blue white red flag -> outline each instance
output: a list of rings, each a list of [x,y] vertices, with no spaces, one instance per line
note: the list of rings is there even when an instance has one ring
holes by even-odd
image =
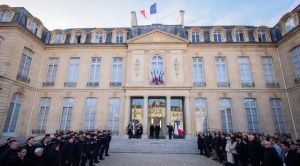
[[[141,14],[147,19],[147,18],[149,15],[157,13],[156,8],[156,3],[154,3],[154,4],[150,6],[151,7],[140,11]]]

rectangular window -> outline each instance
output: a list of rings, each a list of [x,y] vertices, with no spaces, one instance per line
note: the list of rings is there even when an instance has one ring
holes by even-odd
[[[200,36],[199,32],[192,32],[192,43],[199,43],[200,41]]]
[[[267,86],[276,86],[278,85],[276,79],[274,70],[273,66],[272,57],[262,57],[261,60],[262,60],[262,64],[264,72],[266,83]]]
[[[54,85],[56,75],[58,63],[58,58],[50,58],[49,60],[49,64],[46,80],[47,81],[43,83],[45,84],[49,85],[48,84]]]
[[[298,48],[293,49],[291,53],[292,59],[294,66],[295,71],[296,79],[295,78],[296,83],[300,83],[300,47],[296,47]]]
[[[116,43],[123,43],[123,33],[120,32],[116,34]]]
[[[21,61],[18,72],[17,77],[17,79],[27,82],[29,82],[29,72],[31,64],[32,58],[32,54],[33,54],[29,49],[25,48],[24,48],[22,56]]]
[[[79,33],[76,33],[74,37],[74,43],[81,43],[81,39],[82,35],[79,31]]]
[[[249,132],[256,133],[260,133],[260,126],[259,119],[256,106],[256,100],[254,99],[245,99],[244,101],[246,112],[247,119]]]
[[[67,83],[76,83],[77,81],[78,72],[79,68],[79,63],[80,59],[78,58],[71,58],[70,61],[69,71],[67,81]]]
[[[35,34],[37,33],[38,27],[37,23],[34,21],[32,21],[30,27],[30,31]]]
[[[236,42],[243,42],[244,40],[244,36],[243,31],[236,31],[235,36],[236,34]]]
[[[62,41],[62,36],[63,38],[62,34],[56,34],[55,37],[55,39],[54,43],[57,44],[61,43]]]
[[[214,37],[214,42],[222,42],[222,36],[220,31],[215,31],[213,35]]]
[[[203,58],[193,58],[193,80],[194,86],[205,86],[204,71],[203,62]]]
[[[248,57],[242,57],[238,58],[239,67],[240,71],[241,83],[243,87],[247,86],[249,87],[250,85],[250,87],[254,86],[254,84],[252,78],[250,66],[250,62]]]
[[[95,98],[89,98],[87,99],[86,100],[86,105],[85,112],[84,125],[83,127],[84,131],[94,129],[95,121],[95,115],[96,111],[97,99]]]
[[[119,124],[119,120],[120,106],[120,99],[116,98],[111,98],[109,101],[109,111],[108,120],[108,124],[107,126],[110,131],[111,129],[111,132],[112,134],[116,134],[116,136],[119,132],[118,128]]]
[[[206,132],[208,129],[208,114],[207,110],[206,99],[204,98],[196,98],[195,101],[195,106],[196,110],[195,112],[196,122],[196,126],[197,132]]]
[[[284,134],[287,133],[286,125],[285,123],[284,116],[282,108],[281,100],[279,99],[271,99],[270,102],[273,118],[275,129],[276,133],[280,134]]]
[[[266,36],[265,31],[258,31],[258,41],[261,42],[266,42]]]
[[[91,84],[89,85],[93,84],[95,86],[99,84],[100,70],[100,68],[101,58],[92,58],[92,61],[90,69],[90,75],[88,85]]]
[[[65,131],[69,131],[70,129],[71,118],[72,114],[74,99],[72,98],[64,98],[63,101],[63,107],[61,117],[59,130],[65,132]]]
[[[36,125],[35,130],[36,130],[35,133],[37,134],[41,133],[45,133],[47,121],[47,119],[50,107],[51,102],[51,98],[42,98],[41,100],[39,112]]]
[[[218,57],[220,58],[215,58],[216,62],[216,68],[217,82],[219,87],[226,86],[224,87],[228,87],[230,85],[228,79],[227,71],[226,58],[224,57]]]
[[[113,61],[112,71],[111,80],[110,86],[121,86],[122,84],[122,58],[114,58]]]
[[[234,130],[232,114],[231,105],[231,100],[229,99],[220,99],[219,102],[221,117],[222,128],[222,132],[227,132],[225,133],[231,132],[235,131]]]
[[[1,22],[5,22],[8,21],[9,11],[6,10],[2,12],[1,15],[1,20],[0,18]]]
[[[103,39],[103,34],[101,33],[96,33],[95,39],[95,43],[102,43]]]

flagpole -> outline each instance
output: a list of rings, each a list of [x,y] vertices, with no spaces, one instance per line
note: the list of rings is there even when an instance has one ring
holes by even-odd
[[[158,24],[158,15],[157,10],[158,12],[157,7],[157,2],[156,4],[156,24]]]

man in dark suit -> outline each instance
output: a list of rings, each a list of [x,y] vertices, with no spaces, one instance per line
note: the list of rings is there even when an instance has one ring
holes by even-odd
[[[236,151],[237,151],[239,160],[242,166],[246,166],[245,156],[245,152],[244,148],[245,150],[245,145],[242,141],[242,137],[238,136],[239,137],[236,137],[237,142]]]
[[[282,156],[282,160],[284,165],[285,163],[285,166],[295,166],[299,165],[299,159],[297,154],[296,151],[295,151],[290,148],[290,144],[287,142],[282,142],[280,145],[283,151]]]
[[[151,123],[150,128],[150,138],[153,139],[154,133],[154,127],[153,123]]]
[[[170,122],[169,125],[167,125],[169,137],[169,139],[172,139],[172,134],[174,130],[172,125],[171,124]]]
[[[260,141],[259,141],[252,135],[250,135],[248,136],[249,144],[247,144],[247,150],[246,154],[247,154],[246,158],[248,162],[255,166],[258,165],[262,165],[263,159],[263,148]]]
[[[158,139],[159,139],[160,129],[160,125],[156,124],[155,129],[155,138]]]

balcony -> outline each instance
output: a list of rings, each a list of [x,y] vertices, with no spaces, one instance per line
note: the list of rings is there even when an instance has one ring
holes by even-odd
[[[255,86],[254,82],[243,82],[241,83],[242,87],[255,87]]]
[[[98,87],[99,86],[99,82],[87,82],[87,86],[90,87]]]
[[[298,84],[300,83],[300,77],[296,77],[298,78],[295,78],[295,83]]]
[[[43,86],[54,86],[54,82],[43,82]]]
[[[122,82],[110,82],[110,86],[122,86]]]
[[[279,87],[279,83],[275,82],[266,82],[266,86],[269,87]]]
[[[77,83],[78,82],[65,82],[64,85],[66,87],[75,87]]]
[[[165,82],[164,81],[158,82],[154,82],[150,81],[150,85],[166,85],[164,84]]]
[[[206,85],[206,83],[204,82],[194,82],[193,85],[195,87],[205,87]]]
[[[33,129],[35,130],[32,130],[32,134],[45,134],[46,132],[46,130],[37,129]]]
[[[17,75],[16,79],[20,81],[22,81],[28,83],[30,82],[30,79],[27,77],[20,75],[22,74],[17,74]]]
[[[230,83],[228,82],[217,82],[218,87],[230,87]]]

